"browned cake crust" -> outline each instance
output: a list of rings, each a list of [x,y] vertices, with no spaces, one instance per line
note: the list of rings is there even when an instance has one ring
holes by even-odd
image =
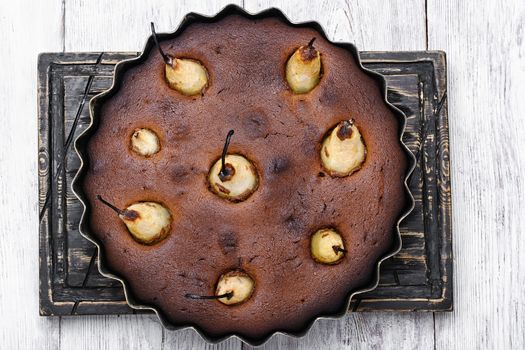
[[[298,331],[316,315],[333,313],[340,309],[348,292],[370,282],[377,259],[391,248],[396,222],[406,203],[403,184],[407,161],[398,138],[399,122],[386,105],[377,84],[359,68],[350,53],[329,43],[312,29],[291,27],[276,19],[249,20],[238,16],[230,16],[216,23],[192,25],[177,38],[163,43],[163,47],[170,55],[197,59],[205,65],[210,75],[210,85],[202,97],[185,97],[168,87],[164,79],[164,63],[156,50],[151,51],[145,63],[126,72],[120,91],[101,108],[99,128],[88,144],[89,167],[83,186],[92,211],[88,220],[94,235],[103,243],[109,269],[126,279],[135,298],[141,302],[158,306],[173,324],[195,324],[213,337],[234,332],[249,338],[258,338],[276,330]],[[257,191],[243,203],[231,203],[213,194],[207,187],[207,172],[220,155],[225,136],[230,128],[235,130],[229,152],[243,154],[255,164],[261,178]],[[367,145],[367,157],[362,169],[346,178],[333,178],[323,172],[319,156],[320,144],[325,133],[340,121],[353,117]],[[94,198],[99,193],[121,208],[139,201],[158,201],[170,208],[174,219],[170,235],[157,245],[147,246],[136,243],[116,214]],[[284,68],[287,59],[297,47],[307,42],[316,36],[315,47],[321,52],[324,73],[318,86],[308,94],[292,95],[284,79]],[[187,300],[184,294],[213,294],[216,282],[221,274],[233,268],[242,268],[254,278],[256,285],[251,299],[241,305],[227,306],[217,301]],[[330,266],[317,263],[310,256],[309,237],[321,227],[335,227],[342,235],[348,252],[340,264]],[[159,135],[162,151],[149,158],[141,158],[129,150],[130,135],[139,127],[149,127]]]

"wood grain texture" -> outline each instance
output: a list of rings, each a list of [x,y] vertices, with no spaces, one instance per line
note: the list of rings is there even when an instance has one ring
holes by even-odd
[[[361,50],[382,51],[425,50],[425,0],[398,0],[388,1],[376,0],[368,1],[334,0],[311,1],[299,0],[244,0],[244,7],[247,11],[257,12],[270,7],[276,7],[280,9],[288,16],[291,21],[317,21],[323,26],[329,38],[335,41],[352,42]]]
[[[86,316],[81,318],[75,317],[62,317],[60,337],[60,343],[61,349],[74,349],[78,350],[97,349],[103,350],[130,349],[156,350],[161,348],[163,337],[163,331],[161,326],[153,316],[131,316]]]
[[[190,350],[195,349],[212,350],[223,350],[242,349],[243,346],[242,342],[235,338],[231,338],[218,344],[210,344],[205,342],[195,331],[189,329],[187,330],[171,332],[167,331],[165,335],[161,349],[163,350],[178,349],[186,349]]]
[[[275,336],[261,348],[265,350],[284,349],[297,350],[310,349],[314,350],[323,349],[339,350],[348,349],[374,349],[387,350],[412,349],[416,350],[427,349],[433,349],[434,343],[434,336],[432,330],[432,325],[428,320],[428,314],[418,313],[405,314],[391,313],[360,313],[338,320],[322,320],[317,322],[306,337],[298,339],[279,335]],[[255,349],[245,345],[243,349]]]
[[[313,19],[321,21],[333,39],[352,40],[363,50],[425,49],[428,33],[428,48],[446,50],[449,58],[449,98],[454,206],[453,225],[458,238],[454,241],[456,306],[454,315],[436,315],[435,339],[432,343],[432,315],[355,315],[343,323],[325,321],[305,340],[277,340],[274,347],[287,348],[350,348],[491,349],[524,349],[524,333],[525,295],[524,260],[520,253],[525,249],[523,230],[525,183],[520,176],[525,172],[523,115],[525,90],[524,4],[522,0],[472,2],[455,0],[381,1],[327,1],[276,1],[254,2],[246,0],[246,7],[252,11],[267,4],[281,7],[294,19]],[[57,321],[38,318],[37,298],[37,162],[34,155],[36,148],[36,53],[45,51],[76,50],[138,50],[142,48],[145,29],[142,22],[157,21],[160,30],[170,30],[174,21],[171,13],[157,12],[158,8],[170,8],[177,13],[216,6],[216,2],[146,1],[114,2],[98,0],[73,1],[65,0],[66,18],[61,20],[61,0],[26,1],[0,1],[0,39],[4,51],[0,58],[0,111],[2,136],[0,142],[0,300],[2,349],[63,349],[80,347],[85,349],[112,348],[174,348],[187,349],[204,347],[198,336],[192,334],[170,337],[158,345],[158,333],[141,333],[140,322],[114,317],[65,322],[66,334],[59,338],[61,330]],[[127,342],[110,331],[140,334],[140,343]],[[426,3],[428,11],[427,22],[423,14]],[[240,344],[228,345],[222,348],[239,348]],[[31,38],[31,46],[20,45]],[[64,29],[74,36],[62,36]]]
[[[525,1],[486,2],[449,1],[428,1],[428,28],[429,48],[447,50],[449,62],[449,96],[453,198],[454,203],[453,220],[454,230],[457,234],[454,241],[456,306],[453,314],[436,314],[436,349],[523,349],[525,345],[525,261],[523,255],[525,244],[524,226],[525,222],[525,182],[522,175],[525,169]]]
[[[157,32],[169,32],[174,31],[186,13],[191,12],[196,12],[207,15],[213,15],[228,4],[233,3],[242,6],[241,0],[198,1],[186,0],[169,1],[157,0],[153,1],[135,0],[98,1],[86,0],[67,0],[65,8],[65,51],[141,51],[145,44],[146,39],[150,34],[150,21],[155,22]]]
[[[23,0],[15,2],[0,1],[0,41],[2,48],[0,59],[0,129],[2,136],[0,140],[0,282],[0,349],[57,349],[59,342],[58,319],[44,319],[38,317],[38,237],[35,233],[38,229],[38,219],[37,174],[39,166],[35,152],[37,148],[37,120],[35,116],[37,112],[36,98],[37,54],[43,50],[62,50],[61,0],[34,3],[30,1]]]

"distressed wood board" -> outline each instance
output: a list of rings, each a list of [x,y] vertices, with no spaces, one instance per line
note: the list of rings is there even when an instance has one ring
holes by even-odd
[[[94,314],[128,314],[136,312],[127,306],[121,284],[98,274],[95,247],[80,235],[77,227],[83,207],[71,191],[71,182],[79,166],[79,160],[73,148],[74,139],[89,125],[88,103],[90,98],[110,87],[114,65],[120,60],[135,57],[137,53],[48,53],[40,55],[38,64],[39,132],[40,282],[40,314],[50,316]],[[450,311],[453,307],[451,206],[446,78],[446,62],[444,53],[435,51],[415,52],[361,52],[364,66],[385,75],[388,85],[388,99],[405,113],[408,119],[404,141],[417,158],[417,165],[409,184],[416,203],[414,211],[401,224],[403,248],[399,254],[383,263],[379,287],[373,291],[356,297],[351,304],[351,311]]]

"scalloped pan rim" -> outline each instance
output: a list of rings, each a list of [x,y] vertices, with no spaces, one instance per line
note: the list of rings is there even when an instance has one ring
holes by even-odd
[[[98,262],[99,272],[104,276],[118,281],[122,284],[126,300],[130,307],[140,310],[149,310],[155,312],[164,328],[171,330],[192,328],[206,341],[213,344],[221,342],[233,336],[250,345],[257,346],[264,345],[274,334],[282,334],[294,337],[304,337],[316,321],[320,319],[334,319],[343,317],[347,313],[352,297],[370,291],[376,288],[379,282],[379,274],[381,263],[399,252],[402,245],[399,227],[400,223],[414,208],[414,200],[408,186],[408,181],[416,165],[416,159],[402,140],[406,125],[406,117],[403,112],[393,105],[387,99],[387,86],[385,78],[380,74],[367,69],[362,65],[359,52],[353,44],[349,43],[333,42],[326,35],[324,30],[320,24],[312,21],[296,23],[290,21],[282,11],[276,8],[270,8],[257,13],[251,13],[236,5],[228,5],[214,15],[208,16],[192,12],[187,14],[173,33],[157,33],[160,40],[176,37],[191,24],[197,22],[211,23],[233,14],[239,15],[251,19],[274,17],[281,19],[288,25],[295,27],[307,27],[315,29],[325,39],[332,44],[346,49],[351,53],[361,70],[374,79],[379,86],[385,103],[399,120],[399,141],[409,162],[404,179],[405,194],[407,201],[406,208],[397,220],[394,243],[391,250],[378,259],[371,281],[366,287],[348,291],[344,304],[338,312],[330,314],[321,314],[312,318],[298,331],[293,332],[282,330],[271,332],[259,338],[249,338],[233,333],[218,337],[210,336],[198,326],[194,324],[177,325],[171,324],[161,310],[154,306],[142,304],[136,300],[127,282],[106,267],[103,246],[91,233],[86,218],[90,210],[89,204],[85,200],[81,185],[82,180],[86,172],[88,160],[85,147],[89,138],[98,127],[98,122],[96,110],[100,103],[110,98],[120,87],[122,74],[131,67],[142,63],[154,44],[152,36],[150,35],[142,52],[138,57],[121,61],[116,65],[113,75],[113,84],[109,89],[93,97],[89,103],[90,119],[90,124],[75,141],[75,150],[80,159],[80,167],[72,183],[72,190],[82,204],[83,210],[80,220],[79,229],[81,235],[96,245],[98,254]]]

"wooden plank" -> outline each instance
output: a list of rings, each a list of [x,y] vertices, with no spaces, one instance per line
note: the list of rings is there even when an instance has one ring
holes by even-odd
[[[346,42],[352,42],[361,50],[379,51],[383,50],[388,51],[425,50],[425,0],[398,0],[390,1],[374,0],[370,1],[324,0],[306,2],[299,0],[244,0],[244,6],[247,11],[257,12],[270,7],[276,7],[280,9],[293,21],[299,22],[306,21],[317,21],[322,25],[331,40]]]
[[[425,48],[425,0],[401,1],[323,1],[309,2],[307,7],[300,1],[268,1],[245,0],[245,8],[250,11],[257,11],[269,6],[281,7],[293,21],[315,20],[321,23],[330,39],[353,42],[361,50],[416,50]],[[424,349],[433,347],[433,322],[432,315],[415,315],[411,316],[363,314],[351,314],[342,321],[323,321],[318,323],[310,334],[303,340],[297,340],[281,337],[270,342],[267,349],[285,349],[289,348],[306,349],[333,348],[366,348],[375,347],[383,349],[390,348],[401,349],[406,347]],[[413,344],[416,334],[421,344]]]
[[[36,106],[37,56],[40,51],[62,50],[62,31],[61,24],[62,12],[60,0],[35,3],[25,0],[14,2],[0,1],[0,40],[3,50],[0,59],[2,70],[0,82],[0,110],[2,136],[0,140],[0,236],[2,241],[0,245],[0,311],[3,316],[0,320],[0,331],[1,347],[7,349],[57,349],[59,342],[59,321],[38,318],[39,304],[36,296],[39,286],[37,275],[38,267],[38,219],[37,173],[46,159],[34,157],[37,146],[37,110]]]
[[[205,342],[195,331],[188,329],[189,330],[175,331],[165,331],[165,335],[162,348],[163,350],[176,349],[185,349],[192,350],[190,349],[219,350],[242,349],[244,344],[234,337],[215,345]]]
[[[441,1],[428,1],[428,28],[429,48],[446,50],[450,65],[448,103],[452,116],[450,123],[452,150],[451,163],[454,205],[453,224],[455,232],[460,233],[454,243],[455,267],[455,311],[451,315],[436,314],[436,349],[525,349],[525,260],[523,256],[525,241],[523,230],[525,223],[525,183],[522,176],[525,170],[525,126],[523,122],[525,87],[525,1],[485,2],[482,7],[479,3],[449,0]]]
[[[415,349],[420,350],[433,349],[434,342],[432,329],[431,314],[414,313],[410,314],[388,313],[361,313],[351,315],[341,320],[323,320],[316,322],[306,337],[298,339],[279,335],[275,336],[260,349],[285,349],[289,350],[320,349],[340,350],[344,349],[379,349],[384,350]],[[243,349],[255,349],[245,345]]]
[[[97,316],[71,317],[62,317],[60,337],[60,349],[67,349],[88,350],[86,349],[108,350],[149,349],[153,350],[161,349],[163,337],[163,330],[161,326],[153,315],[148,316],[142,315],[130,315],[128,316]]]
[[[110,2],[73,0],[67,2],[65,8],[65,50],[70,51],[141,51],[149,32],[149,22],[154,21],[158,32],[173,30],[187,12],[195,11],[211,15],[231,1],[224,0],[211,2],[177,1],[143,1],[139,0],[129,1],[118,0]],[[163,330],[158,322],[153,321],[153,316],[138,316],[132,315],[128,317],[116,317],[108,316],[72,319],[66,318],[62,320],[61,344],[64,349],[74,348],[91,349],[149,349],[170,348],[165,344],[176,343],[178,348],[200,348],[204,346],[203,340],[195,333],[189,330],[181,333],[176,333]],[[224,345],[222,349],[237,349],[241,347],[239,340],[232,340]],[[87,305],[81,304],[76,307],[81,310]]]
[[[165,1],[161,0],[149,1],[134,0],[100,1],[71,0],[66,3],[65,28],[65,51],[142,51],[146,39],[150,33],[150,22],[155,21],[157,32],[169,32],[174,31],[184,16],[191,11],[208,15],[213,15],[228,4],[233,3],[241,5],[241,0],[199,1],[184,0],[178,1]]]

